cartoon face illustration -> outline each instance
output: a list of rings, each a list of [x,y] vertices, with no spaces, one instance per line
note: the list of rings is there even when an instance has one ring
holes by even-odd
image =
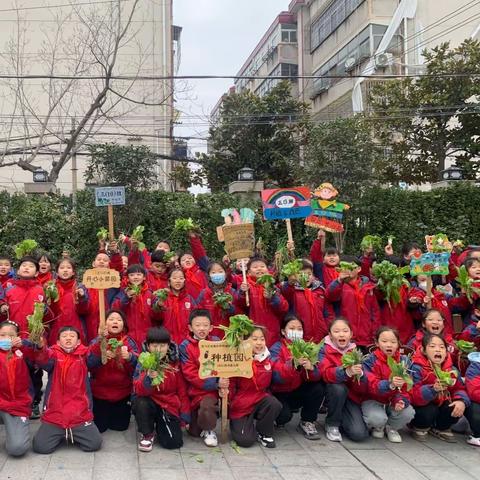
[[[332,184],[328,183],[323,183],[315,189],[314,195],[319,198],[323,200],[329,200],[334,198],[337,196],[338,192],[333,186]]]

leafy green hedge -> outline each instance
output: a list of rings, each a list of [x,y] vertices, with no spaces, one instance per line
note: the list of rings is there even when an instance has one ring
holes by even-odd
[[[362,237],[367,233],[380,235],[386,240],[388,235],[395,235],[394,247],[399,248],[404,241],[415,240],[423,244],[423,235],[444,232],[452,239],[461,238],[470,243],[480,241],[480,188],[465,184],[427,192],[414,192],[395,189],[373,189],[367,192],[357,204],[353,205],[346,217],[346,252],[356,253]],[[72,212],[71,198],[57,195],[29,196],[21,194],[10,195],[0,191],[0,252],[13,254],[13,245],[26,238],[33,238],[56,258],[66,248],[84,267],[90,264],[96,249],[96,233],[99,227],[108,225],[106,208],[95,208],[93,192],[86,190],[79,192],[77,212]],[[269,256],[286,240],[286,230],[283,222],[266,222],[262,220],[260,203],[242,202],[229,194],[201,195],[195,197],[185,193],[154,192],[133,193],[127,196],[128,206],[114,208],[116,231],[130,232],[137,224],[145,225],[145,240],[148,248],[152,248],[159,239],[169,239],[178,248],[186,248],[186,239],[178,236],[173,230],[175,218],[190,217],[201,226],[207,249],[211,256],[219,258],[223,255],[223,248],[216,238],[216,227],[222,223],[220,212],[223,208],[249,206],[258,212],[255,226],[257,239],[261,237]],[[298,254],[307,252],[316,232],[303,226],[303,221],[292,221]]]

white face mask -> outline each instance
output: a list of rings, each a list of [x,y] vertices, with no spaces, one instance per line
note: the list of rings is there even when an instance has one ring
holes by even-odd
[[[303,339],[303,331],[297,330],[287,330],[286,333],[286,337],[290,340],[295,341],[293,340],[298,340]]]
[[[427,290],[427,281],[421,281],[423,282],[419,282],[418,285],[419,288],[425,291]]]

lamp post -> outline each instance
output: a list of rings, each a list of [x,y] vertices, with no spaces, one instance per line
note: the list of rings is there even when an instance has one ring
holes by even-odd
[[[264,187],[263,181],[255,180],[255,173],[253,169],[248,167],[244,167],[238,171],[237,177],[237,181],[230,183],[228,189],[229,193],[238,195],[242,197],[247,198],[252,196],[259,197],[261,192]]]
[[[249,182],[254,181],[254,170],[248,167],[243,167],[245,168],[240,169],[238,173],[238,181],[247,181]]]
[[[440,172],[441,176],[441,181],[448,181],[446,182],[454,181],[458,181],[463,180],[463,170],[459,167],[455,165],[443,170]]]
[[[48,181],[48,172],[41,168],[39,168],[33,172],[33,182],[36,183],[43,183]]]

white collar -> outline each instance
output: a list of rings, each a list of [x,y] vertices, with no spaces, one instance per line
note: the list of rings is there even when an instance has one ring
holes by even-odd
[[[254,359],[259,362],[262,362],[271,355],[267,347],[264,348],[266,349],[262,352],[254,355]]]

